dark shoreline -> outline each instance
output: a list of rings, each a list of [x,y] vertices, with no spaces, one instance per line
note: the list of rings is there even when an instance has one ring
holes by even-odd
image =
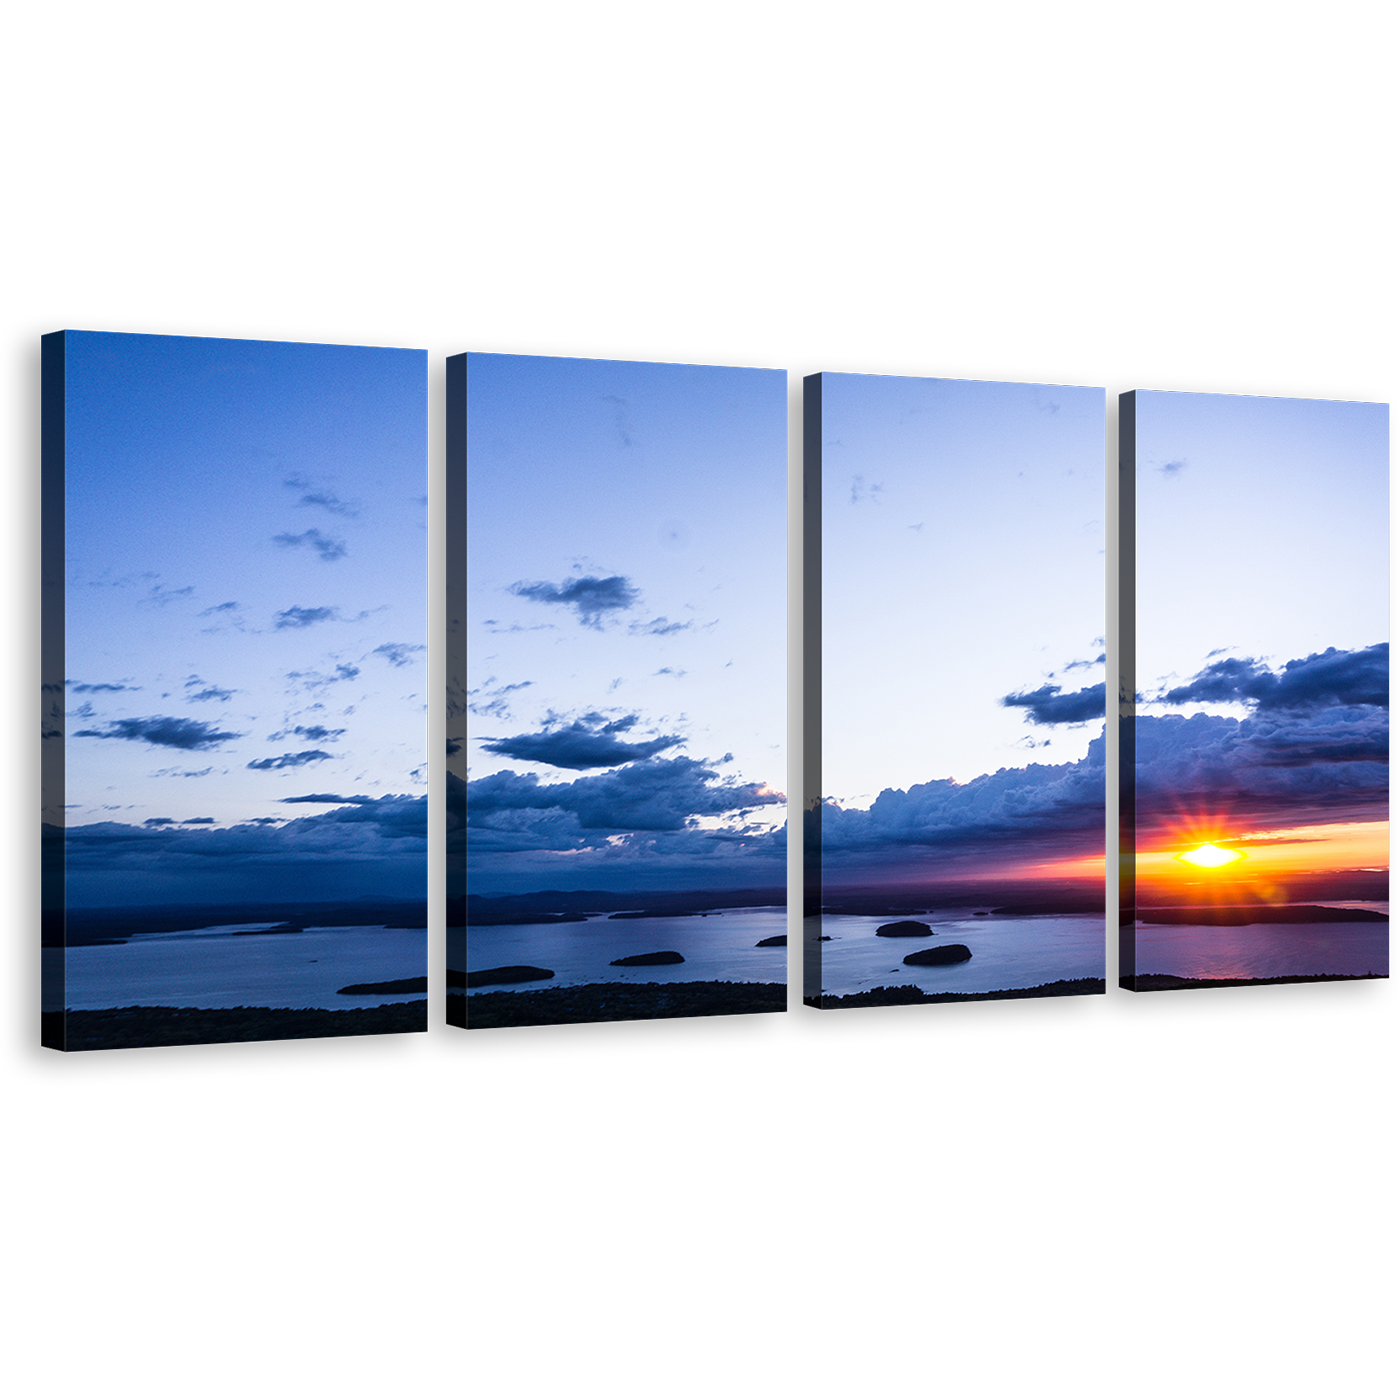
[[[1003,991],[924,991],[915,986],[877,987],[841,997],[822,997],[822,1009],[840,1009],[851,1007],[916,1007],[938,1001],[1018,1001],[1046,997],[1097,997],[1106,993],[1110,986],[1103,977],[1080,977],[1071,981],[1050,981],[1037,987],[1013,987]],[[1135,980],[1134,991],[1194,991],[1207,987],[1280,987],[1290,983],[1314,984],[1342,981],[1346,983],[1374,983],[1387,980],[1388,973],[1327,973],[1302,974],[1290,977],[1173,977],[1166,973],[1148,973]]]
[[[55,1043],[62,1025],[69,1050],[118,1050],[322,1039],[356,1036],[394,1036],[428,1032],[427,998],[347,1011],[261,1007],[119,1007],[97,1011],[46,1012],[41,1018]],[[662,1021],[693,1016],[771,1015],[789,1009],[785,983],[736,983],[730,980],[651,983],[590,983],[583,987],[551,987],[533,991],[485,991],[465,1001],[469,1029],[481,1030],[525,1026],[576,1025],[622,1021]],[[1022,1001],[1066,997],[1100,997],[1110,988],[1101,976],[998,991],[943,991],[931,994],[912,986],[878,987],[841,997],[822,997],[825,1011],[887,1007],[930,1007],[938,1002]],[[1135,980],[1135,992],[1231,990],[1332,985],[1377,987],[1389,985],[1389,974],[1320,973],[1288,977],[1175,977],[1151,972]]]
[[[225,1008],[132,1007],[47,1013],[42,1016],[42,1044],[51,1048],[70,1051],[426,1032],[427,1028],[427,1001],[423,1000],[368,1008],[340,1010],[243,1007]]]

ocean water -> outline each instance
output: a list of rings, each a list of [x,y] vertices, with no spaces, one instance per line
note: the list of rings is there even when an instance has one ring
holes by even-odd
[[[1192,978],[1257,978],[1330,974],[1359,975],[1370,973],[1388,976],[1388,923],[1255,924],[1238,927],[1139,924],[1136,929],[1136,961],[1139,974],[1159,973]],[[1338,902],[1388,913],[1388,903]]]
[[[663,917],[615,920],[602,915],[571,923],[472,927],[467,930],[468,969],[472,971],[511,965],[528,965],[554,970],[554,979],[474,988],[466,993],[525,990],[608,982],[627,983],[705,981],[785,983],[787,979],[787,947],[756,948],[758,940],[787,932],[785,909],[716,910],[703,917]],[[622,968],[609,966],[614,958],[667,950],[682,953],[684,964]]]
[[[270,924],[240,924],[200,929],[138,935],[122,945],[73,947],[67,951],[67,1009],[82,1010],[138,1005],[212,1008],[253,1007],[348,1009],[424,999],[425,992],[397,995],[338,995],[338,987],[426,975],[426,930],[373,927],[308,928],[300,933],[237,936],[232,930],[275,927]]]
[[[915,986],[926,992],[968,993],[1028,988],[1055,981],[1105,977],[1105,920],[1102,915],[976,916],[971,908],[907,916],[932,926],[933,937],[893,938],[876,936],[878,926],[898,921],[892,916],[823,916],[823,930],[832,940],[822,944],[822,980],[824,995],[839,996],[883,986]],[[910,952],[944,943],[962,943],[972,951],[971,960],[947,966],[911,967],[901,961]]]

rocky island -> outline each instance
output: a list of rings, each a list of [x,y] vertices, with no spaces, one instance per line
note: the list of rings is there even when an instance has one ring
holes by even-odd
[[[965,962],[972,957],[972,950],[965,944],[943,944],[937,948],[920,948],[917,953],[912,953],[903,961],[911,967],[922,967],[944,963]]]

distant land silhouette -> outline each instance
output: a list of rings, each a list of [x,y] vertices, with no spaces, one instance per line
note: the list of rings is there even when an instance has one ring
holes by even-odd
[[[281,926],[268,932],[291,932],[310,927],[382,927],[403,929],[427,927],[427,900],[407,901],[367,897],[350,901],[304,902],[290,900],[262,903],[216,904],[166,904],[104,908],[69,908],[64,915],[54,911],[46,912],[43,919],[44,946],[93,946],[119,944],[138,934],[269,922]]]
[[[595,890],[550,890],[503,896],[470,895],[447,899],[447,923],[448,927],[510,925],[532,923],[559,923],[579,920],[591,914],[615,914],[623,918],[678,917],[725,909],[786,906],[786,891],[782,886],[745,889],[630,892]]]
[[[1242,906],[1198,905],[1170,908],[1137,908],[1137,917],[1143,923],[1222,926],[1245,926],[1253,924],[1281,924],[1337,922],[1372,922],[1388,923],[1388,914],[1368,909],[1305,904],[1291,905],[1254,904]]]

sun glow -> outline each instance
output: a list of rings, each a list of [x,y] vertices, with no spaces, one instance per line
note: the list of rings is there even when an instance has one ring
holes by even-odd
[[[1177,859],[1203,869],[1219,869],[1244,859],[1244,853],[1226,848],[1207,842],[1192,850],[1177,854]]]

